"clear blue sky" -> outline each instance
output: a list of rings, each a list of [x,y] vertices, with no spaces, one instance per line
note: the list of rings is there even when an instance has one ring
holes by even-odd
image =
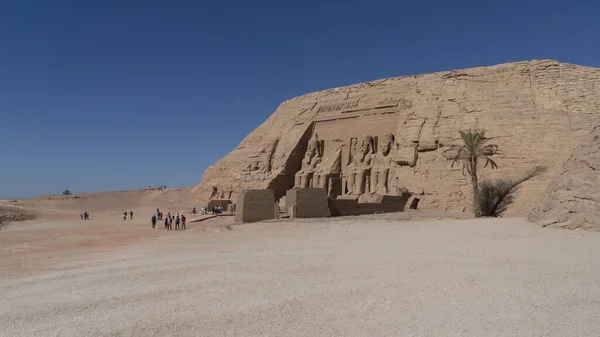
[[[304,93],[381,78],[516,61],[547,58],[584,65],[600,66],[600,1],[509,0],[363,1],[251,1],[247,0],[193,1],[160,1],[0,0],[0,197],[21,197],[60,192],[66,188],[76,192],[142,188],[156,184],[180,187],[198,184],[204,169],[236,147],[243,138],[269,116],[282,101]]]

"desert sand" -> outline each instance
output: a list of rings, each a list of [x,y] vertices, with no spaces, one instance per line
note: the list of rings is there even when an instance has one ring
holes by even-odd
[[[432,214],[407,213],[311,220],[279,220],[232,226],[233,217],[225,216],[188,224],[188,231],[167,232],[159,228],[151,230],[149,220],[153,207],[138,202],[133,221],[120,222],[119,210],[90,210],[93,220],[83,221],[67,212],[77,200],[38,199],[24,204],[46,203],[53,216],[42,216],[35,220],[9,224],[0,231],[0,335],[5,336],[596,336],[600,335],[599,248],[600,233],[542,228],[521,218],[491,219],[443,219],[425,219]]]

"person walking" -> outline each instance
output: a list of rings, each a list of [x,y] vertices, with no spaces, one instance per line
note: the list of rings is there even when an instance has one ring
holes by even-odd
[[[167,231],[168,229],[168,220],[166,217],[164,220],[164,227]]]
[[[157,219],[156,215],[153,215],[151,219],[152,228],[154,229],[156,225]]]
[[[133,211],[131,210],[129,214],[130,214],[130,218],[132,221],[133,217]]]
[[[184,229],[186,229],[186,219],[185,215],[182,214],[181,219],[181,227],[182,231]]]
[[[169,215],[167,218],[168,226],[168,230],[172,230],[172,219]]]

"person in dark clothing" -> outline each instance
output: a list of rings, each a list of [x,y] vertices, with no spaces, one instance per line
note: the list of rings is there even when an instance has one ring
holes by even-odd
[[[156,225],[157,219],[156,215],[153,215],[151,219],[152,227],[154,229]]]
[[[168,229],[168,218],[165,218],[164,223],[165,229],[169,230]]]
[[[130,219],[133,219],[133,211],[130,211]]]
[[[180,224],[180,218],[178,215],[175,220],[175,230],[179,230]]]
[[[181,220],[181,227],[182,231],[184,229],[186,229],[186,218],[182,213]]]

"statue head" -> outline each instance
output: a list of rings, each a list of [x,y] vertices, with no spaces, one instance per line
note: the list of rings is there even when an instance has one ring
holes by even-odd
[[[355,138],[351,138],[350,143],[350,152],[353,154],[355,154],[357,150],[358,142],[359,141]]]
[[[315,154],[320,156],[320,150],[319,152],[320,147],[320,143],[317,134],[315,133],[311,138],[308,143],[307,149],[306,152],[306,156],[311,156]]]
[[[373,139],[372,137],[367,135],[368,136],[364,136],[360,146],[360,153],[364,155],[369,154],[367,153],[373,152]]]
[[[390,133],[386,133],[388,134],[383,135],[381,139],[381,141],[379,145],[379,149],[380,153],[386,156],[388,155],[392,148],[393,140],[394,142],[393,135]]]

